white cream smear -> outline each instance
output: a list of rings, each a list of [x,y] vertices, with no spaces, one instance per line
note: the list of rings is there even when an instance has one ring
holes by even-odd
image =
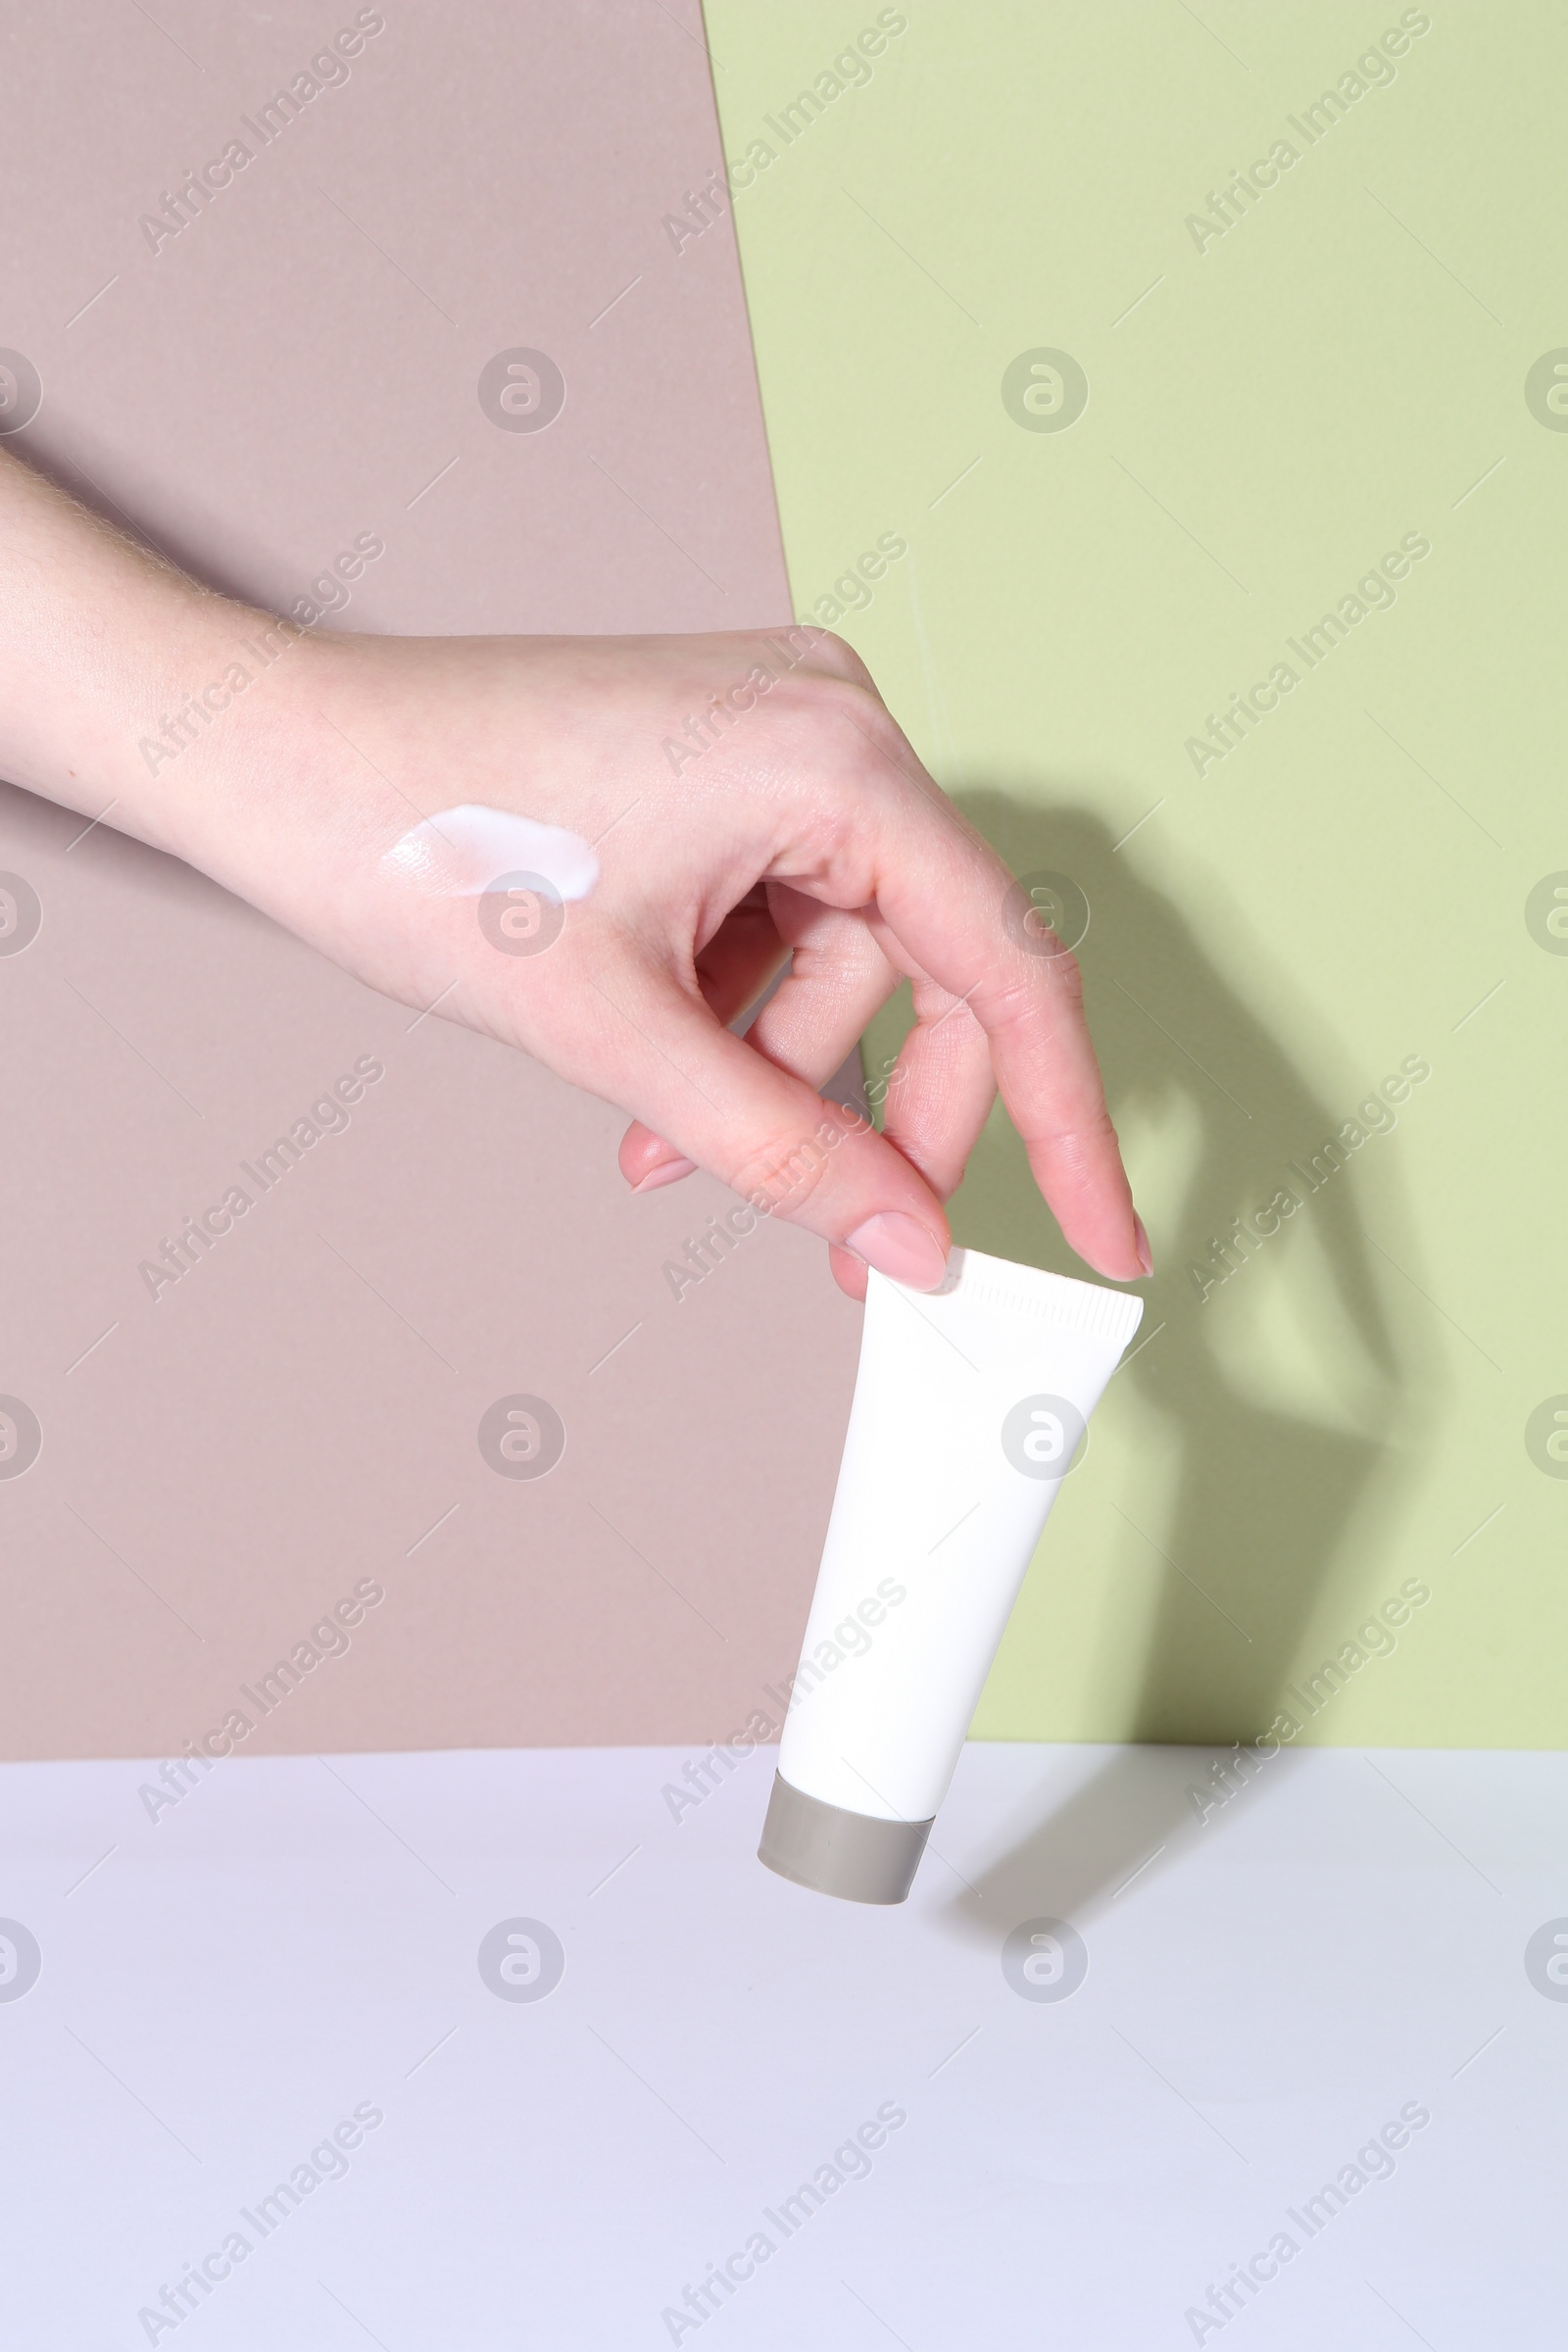
[[[511,888],[520,873],[543,879],[563,902],[584,900],[599,882],[601,868],[592,845],[574,832],[509,811],[475,804],[465,804],[437,813],[407,832],[380,860],[383,875],[412,882],[428,895],[474,897]]]

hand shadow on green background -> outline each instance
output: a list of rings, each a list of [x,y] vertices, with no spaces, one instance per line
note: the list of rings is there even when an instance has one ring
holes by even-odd
[[[1317,1091],[1205,952],[1193,921],[1144,877],[1097,815],[1082,808],[1039,809],[988,790],[954,797],[1019,876],[1047,869],[1071,876],[1088,898],[1092,921],[1078,956],[1112,1115],[1124,1136],[1181,1110],[1201,1139],[1179,1213],[1152,1236],[1157,1269],[1139,1337],[1157,1332],[1117,1374],[1175,1428],[1179,1469],[1164,1522],[1127,1533],[1159,1581],[1138,1630],[1143,1647],[1131,1708],[1118,1733],[1129,1741],[1227,1745],[1264,1733],[1284,1707],[1299,1720],[1306,1710],[1286,1696],[1309,1626],[1332,1585],[1345,1592],[1325,1655],[1349,1639],[1377,1599],[1378,1530],[1387,1527],[1409,1473],[1395,1445],[1435,1353],[1425,1307],[1361,1230],[1362,1215],[1388,1220],[1397,1174],[1385,1139],[1373,1136],[1314,1193],[1285,1171],[1288,1159],[1305,1166],[1385,1073],[1347,1065],[1333,1102]],[[1150,1771],[1148,1758],[1115,1756],[991,1866],[955,1905],[958,1924],[989,1936],[1029,1916],[1082,1917],[1099,1908],[1153,1849],[1196,1821],[1186,1784],[1207,1780],[1207,1756],[1179,1773]],[[1335,1420],[1279,1408],[1225,1363],[1219,1342],[1230,1295],[1217,1286],[1201,1303],[1186,1266],[1210,1261],[1210,1242],[1288,1184],[1303,1204],[1231,1280],[1253,1286],[1285,1280],[1298,1323],[1346,1409]],[[1085,1276],[1042,1203],[1011,1122],[992,1117],[953,1208],[956,1240],[993,1253]],[[1247,931],[1215,896],[1203,919],[1226,926],[1233,969]],[[1321,1044],[1322,1022],[1307,1003],[1300,1025],[1320,1062],[1344,1057]],[[1044,1573],[1070,1576],[1073,1563],[1052,1555],[1049,1529]],[[1280,978],[1270,958],[1259,985],[1278,1001]]]

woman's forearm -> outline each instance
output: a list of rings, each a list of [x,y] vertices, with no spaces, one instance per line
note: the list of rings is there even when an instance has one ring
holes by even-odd
[[[8,452],[0,450],[0,774],[35,793],[95,815],[112,797],[117,826],[165,847],[179,848],[178,796],[141,745],[202,688],[224,632],[252,616],[185,577],[107,525]]]

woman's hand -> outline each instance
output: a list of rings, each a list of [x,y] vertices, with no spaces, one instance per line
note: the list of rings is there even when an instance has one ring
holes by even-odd
[[[943,1211],[999,1086],[1068,1242],[1099,1272],[1126,1281],[1150,1270],[1085,1025],[1074,959],[1005,919],[1011,876],[924,772],[855,654],[835,637],[802,629],[662,639],[415,639],[308,636],[164,571],[8,459],[0,481],[0,770],[47,795],[178,854],[281,921],[380,991],[513,1043],[634,1117],[619,1156],[629,1182],[647,1188],[703,1166],[762,1207],[825,1237],[842,1287],[860,1296],[867,1262],[919,1289],[939,1283],[950,1239]],[[586,895],[455,895],[461,828],[441,812],[476,805],[557,828],[588,845]],[[902,979],[911,979],[917,1019],[888,1088],[885,1135],[823,1102],[817,1092]],[[792,969],[742,1041],[728,1029],[793,952]],[[433,817],[424,860],[392,854],[411,829]]]

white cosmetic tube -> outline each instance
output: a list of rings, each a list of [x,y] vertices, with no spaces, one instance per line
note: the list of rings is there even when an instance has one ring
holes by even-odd
[[[870,1272],[856,1390],[826,1543],[785,1725],[760,1858],[778,1874],[825,1893],[875,1903],[905,1900],[1048,1513],[1082,1443],[1087,1422],[1142,1315],[1142,1298],[968,1250],[954,1250],[942,1291],[922,1294]]]

